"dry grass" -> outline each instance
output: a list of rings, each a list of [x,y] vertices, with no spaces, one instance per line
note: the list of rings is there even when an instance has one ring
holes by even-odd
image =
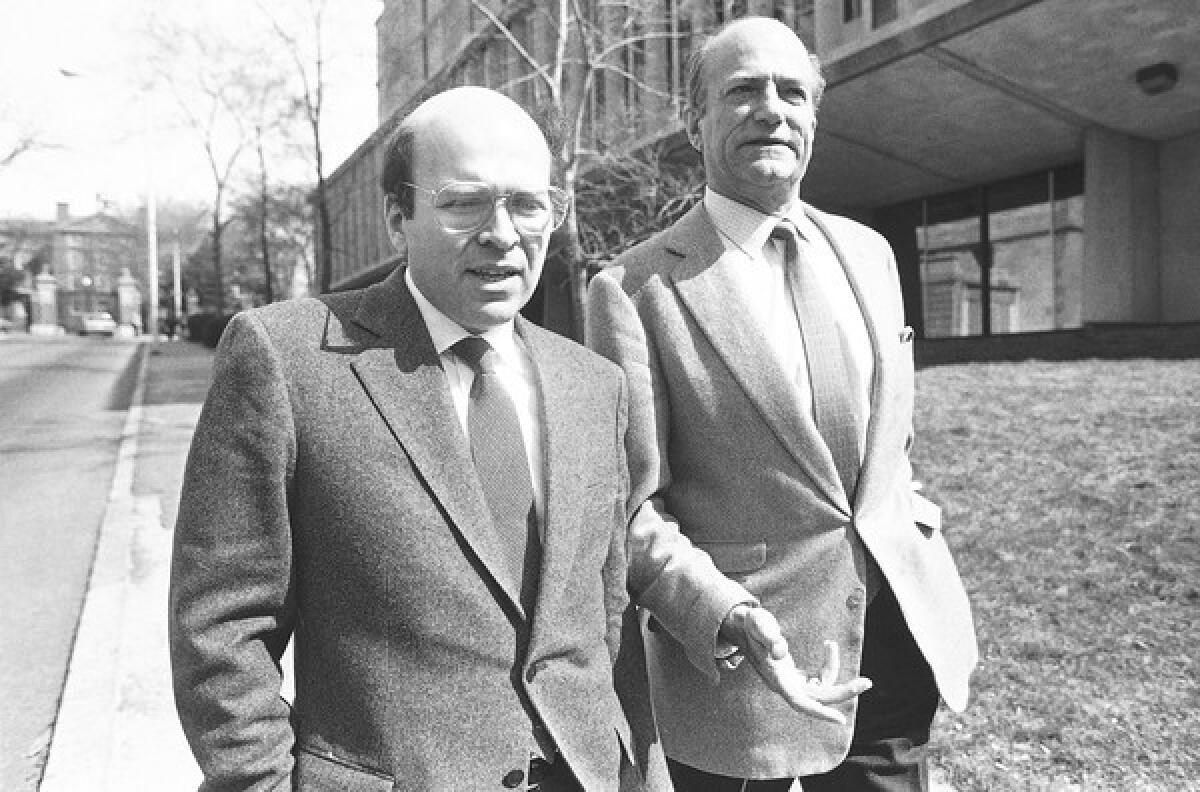
[[[918,373],[917,443],[913,461],[929,495],[943,505],[947,534],[973,602],[982,655],[968,712],[958,716],[943,710],[935,727],[934,748],[938,770],[957,790],[1200,790],[1200,689],[1197,684],[1196,646],[1200,631],[1200,360],[965,364],[925,369]]]

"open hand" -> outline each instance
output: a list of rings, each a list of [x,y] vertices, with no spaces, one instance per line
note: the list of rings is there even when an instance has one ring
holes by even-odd
[[[840,684],[836,682],[840,668],[839,650],[836,641],[826,641],[825,663],[819,672],[811,677],[796,666],[775,617],[765,609],[742,604],[734,607],[721,625],[721,636],[739,647],[766,685],[785,700],[795,710],[818,719],[841,724],[846,722],[844,715],[832,706],[856,698],[873,685],[868,678],[857,677]]]

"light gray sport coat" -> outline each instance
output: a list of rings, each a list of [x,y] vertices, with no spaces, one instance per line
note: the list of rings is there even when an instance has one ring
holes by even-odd
[[[942,534],[938,507],[913,492],[909,459],[914,385],[913,348],[905,329],[900,288],[892,251],[880,235],[860,224],[804,207],[831,244],[853,288],[869,331],[875,362],[864,461],[853,504],[841,484],[830,452],[754,320],[733,279],[741,256],[727,253],[702,204],[669,229],[627,252],[594,278],[588,293],[590,346],[623,366],[630,388],[629,460],[632,510],[642,506],[630,528],[631,591],[654,614],[646,637],[654,704],[667,756],[703,770],[737,777],[778,778],[820,773],[837,765],[847,754],[852,729],[798,715],[767,689],[749,667],[720,674],[712,658],[718,626],[733,604],[753,597],[778,617],[797,663],[813,671],[823,663],[823,640],[837,640],[842,650],[841,681],[859,674],[865,612],[864,545],[890,584],[945,701],[956,710],[966,706],[968,679],[978,655],[968,600]]]
[[[503,556],[438,357],[399,269],[384,282],[364,290],[278,304],[240,314],[229,324],[217,353],[214,380],[194,435],[180,506],[172,571],[170,634],[177,706],[185,731],[206,777],[204,790],[451,790],[508,788],[540,747],[530,728],[533,713],[588,792],[667,787],[650,715],[640,635],[627,604],[625,561],[625,391],[619,370],[586,349],[519,319],[516,330],[528,350],[541,394],[545,492],[543,564],[534,614],[521,610],[518,582],[505,575]],[[280,656],[295,633],[295,709],[280,699]]]

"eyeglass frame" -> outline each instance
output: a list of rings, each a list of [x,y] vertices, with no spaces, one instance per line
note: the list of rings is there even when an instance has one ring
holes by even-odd
[[[494,217],[499,204],[518,194],[536,195],[542,191],[526,190],[512,190],[502,193],[487,183],[465,180],[451,180],[435,190],[410,182],[399,182],[400,185],[414,189],[429,196],[434,213],[439,225],[447,232],[458,234],[472,234],[485,227]],[[468,229],[448,228],[438,214],[437,198],[440,193],[449,188],[463,185],[475,186],[486,188],[492,197],[492,209],[477,225]],[[531,236],[555,230],[565,222],[570,206],[570,197],[565,191],[555,185],[548,185],[545,191],[550,198],[552,206],[549,220],[544,228],[535,232],[525,232],[519,228],[510,210],[508,218],[519,234]],[[555,199],[556,195],[561,203],[561,216],[555,221]]]

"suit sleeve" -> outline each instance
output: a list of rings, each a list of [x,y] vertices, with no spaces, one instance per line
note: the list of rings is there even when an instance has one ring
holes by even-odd
[[[205,777],[201,792],[291,789],[293,731],[289,723],[290,708],[280,697],[280,659],[292,630],[290,587],[291,547],[286,492],[295,456],[295,438],[287,388],[279,360],[259,319],[242,313],[229,324],[217,352],[213,382],[194,435],[186,469],[175,533],[170,595],[169,634],[175,695],[181,723]]]
[[[669,397],[652,343],[632,301],[615,278],[603,271],[593,279],[588,291],[587,345],[616,363],[623,369],[629,391],[629,424],[625,444],[629,470],[629,588],[637,603],[648,610],[684,647],[691,662],[715,684],[721,677],[714,657],[720,625],[734,604],[758,601],[747,590],[718,571],[708,554],[692,545],[666,507],[663,496],[671,481],[669,457]]]

